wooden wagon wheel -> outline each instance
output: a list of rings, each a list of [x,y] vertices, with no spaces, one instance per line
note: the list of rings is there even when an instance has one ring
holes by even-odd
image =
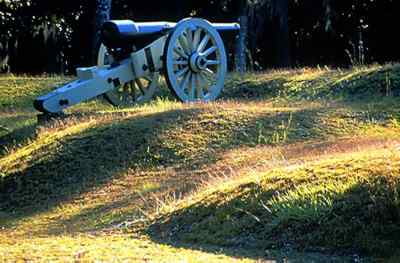
[[[147,77],[139,78],[127,83],[122,83],[120,86],[113,90],[104,94],[105,99],[113,105],[116,106],[130,106],[147,102],[152,99],[153,96],[157,89],[159,80],[159,74],[154,72],[151,76]],[[106,47],[102,44],[100,47],[98,55],[98,66],[102,66],[111,65],[114,61],[113,57],[108,51]]]
[[[206,20],[197,18],[191,18],[180,21],[174,30],[167,39],[164,55],[165,74],[168,86],[173,92],[179,100],[186,102],[202,101],[205,102],[215,100],[223,89],[225,77],[227,70],[227,58],[223,42],[217,30]]]

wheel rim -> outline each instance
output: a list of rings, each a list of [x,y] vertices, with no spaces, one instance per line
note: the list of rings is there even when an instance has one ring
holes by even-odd
[[[225,50],[223,42],[218,32],[212,26],[209,22],[203,19],[191,18],[193,19],[186,19],[178,23],[173,33],[170,35],[166,45],[166,54],[165,58],[166,70],[166,77],[168,85],[175,95],[182,101],[187,102],[202,101],[206,102],[216,99],[220,93],[224,85],[225,76],[227,71],[227,62]]]
[[[104,94],[104,96],[108,102],[115,106],[130,106],[147,102],[151,99],[156,91],[159,79],[159,73],[154,73],[148,77],[139,78],[132,81],[126,83],[122,83],[120,86],[115,88],[115,89]],[[107,66],[111,65],[114,61],[113,57],[108,51],[106,47],[102,44],[100,47],[98,55],[98,66]]]

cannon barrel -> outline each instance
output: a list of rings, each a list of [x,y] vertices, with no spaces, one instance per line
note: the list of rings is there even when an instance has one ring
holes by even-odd
[[[101,31],[102,41],[108,48],[115,48],[132,45],[133,44],[141,46],[141,44],[146,45],[161,35],[168,33],[176,27],[177,23],[171,22],[145,22],[137,23],[131,20],[112,20],[105,23]],[[219,31],[236,31],[240,29],[239,23],[212,23],[212,26]]]

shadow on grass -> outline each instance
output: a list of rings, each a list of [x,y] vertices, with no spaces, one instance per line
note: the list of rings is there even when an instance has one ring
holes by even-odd
[[[63,201],[67,200],[97,186],[102,185],[128,169],[143,166],[150,166],[154,163],[162,164],[162,160],[158,161],[157,156],[153,156],[148,147],[157,139],[158,133],[171,127],[178,118],[189,118],[190,114],[195,114],[196,110],[187,111],[173,111],[121,120],[114,123],[103,125],[87,130],[81,134],[69,136],[54,144],[52,149],[40,149],[45,153],[43,158],[31,160],[26,168],[21,171],[9,174],[0,179],[0,211],[12,214],[26,216],[44,211]],[[171,152],[164,152],[163,160],[177,159]]]
[[[243,146],[278,145],[324,138],[356,129],[364,121],[362,115],[350,116],[351,122],[331,123],[325,120],[332,114],[337,114],[334,109],[315,108],[284,112],[262,112],[256,115],[251,112],[233,109],[192,107],[193,108],[120,118],[111,123],[102,124],[75,135],[71,135],[42,148],[39,153],[34,153],[26,163],[27,166],[19,171],[6,174],[0,181],[0,210],[8,215],[8,222],[13,222],[51,209],[86,192],[103,185],[127,172],[134,173],[138,170],[144,172],[169,168],[178,169],[189,174],[202,165],[210,165],[216,162],[224,151]],[[193,184],[168,185],[178,193],[185,192],[196,187],[198,180],[189,177]],[[110,203],[101,208],[84,211],[83,214],[90,215],[92,212],[100,217],[102,209],[112,209],[114,204]],[[75,222],[80,219],[78,215],[65,223]]]
[[[19,128],[18,128],[0,137],[0,157],[4,156],[7,152],[7,149],[16,145],[20,145],[25,143],[30,140],[34,139],[36,136],[36,125],[34,124],[30,124]]]
[[[347,189],[342,193],[334,195],[330,204],[316,203],[314,199],[296,200],[296,206],[282,205],[280,210],[272,212],[265,208],[265,204],[279,191],[281,194],[294,189],[294,183],[298,186],[301,182],[290,182],[290,178],[272,188],[264,188],[254,182],[232,189],[232,192],[210,194],[201,201],[165,216],[152,225],[147,232],[155,242],[185,248],[214,252],[214,248],[208,251],[208,247],[214,247],[227,248],[223,251],[234,251],[238,249],[246,251],[266,251],[263,256],[269,256],[268,251],[273,251],[279,249],[285,251],[298,251],[305,252],[293,258],[299,260],[303,258],[308,263],[313,253],[322,253],[318,262],[334,262],[335,258],[340,260],[346,258],[345,255],[357,255],[389,258],[400,249],[400,206],[399,202],[400,182],[396,176],[389,173],[385,175],[377,173],[361,180]],[[338,182],[344,179],[334,178]],[[335,255],[343,255],[339,259]],[[346,262],[352,258],[347,258]]]
[[[137,186],[129,193],[119,197],[114,200],[102,202],[93,207],[83,209],[78,213],[63,220],[59,220],[49,223],[46,229],[41,229],[33,234],[44,235],[56,235],[63,232],[67,229],[69,233],[83,233],[99,231],[122,231],[130,227],[134,222],[147,221],[148,214],[150,214],[161,205],[159,202],[164,201],[166,196],[177,196],[182,197],[191,192],[200,182],[202,178],[193,178],[183,175],[172,175],[164,174],[159,178],[154,178],[146,176],[148,178],[135,177],[133,184]]]

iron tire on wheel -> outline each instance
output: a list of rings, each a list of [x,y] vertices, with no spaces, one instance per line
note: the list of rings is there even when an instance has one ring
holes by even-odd
[[[108,92],[104,94],[104,98],[111,104],[114,106],[120,107],[133,106],[137,104],[145,103],[152,99],[153,96],[157,89],[159,80],[159,74],[154,72],[151,76],[147,77],[139,78],[127,83],[123,83],[116,89]],[[106,47],[102,44],[100,47],[98,55],[98,60],[97,62],[98,66],[107,66],[111,65],[114,61],[113,57],[108,51]]]
[[[168,86],[173,93],[180,101],[187,102],[207,102],[215,100],[219,95],[224,87],[224,83],[227,70],[227,58],[224,44],[217,30],[208,21],[198,18],[189,18],[181,21],[177,24],[174,30],[169,36],[166,42],[164,53],[165,76]]]

